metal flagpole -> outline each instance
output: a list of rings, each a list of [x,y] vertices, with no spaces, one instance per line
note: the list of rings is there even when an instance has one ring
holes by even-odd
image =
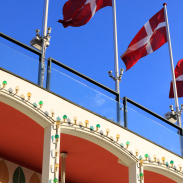
[[[166,8],[167,4],[165,3],[163,4],[164,8],[164,12],[166,24],[167,38],[168,43],[169,47],[170,62],[171,68],[172,77],[173,87],[174,93],[175,105],[177,117],[177,125],[181,127],[182,127],[181,123],[181,119],[179,107],[177,92],[176,82],[175,78],[174,69],[173,57],[171,43],[170,35],[169,26],[168,19],[167,10],[167,6]],[[181,156],[183,156],[183,142],[182,133],[181,135],[179,130],[180,138],[179,136],[180,140]]]
[[[177,92],[176,82],[175,78],[174,69],[173,57],[171,43],[170,35],[169,26],[168,19],[167,10],[167,6],[166,8],[167,4],[166,3],[162,4],[164,5],[164,11],[166,24],[167,38],[168,43],[169,47],[170,62],[171,68],[172,78],[174,93],[175,105],[176,109],[176,113],[178,114],[180,113],[179,110],[179,106]],[[179,114],[177,117],[177,123],[181,128],[181,119]]]
[[[47,30],[48,14],[48,8],[49,0],[46,0],[45,4],[44,19],[44,24],[43,33],[42,48],[42,52],[41,63],[41,67],[39,73],[39,85],[43,87],[44,76],[45,68],[45,60],[46,46],[46,42]]]
[[[119,81],[119,73],[118,58],[118,50],[117,35],[117,28],[116,13],[116,1],[114,0],[112,0],[113,14],[113,28],[114,50],[114,63],[115,79],[115,89],[118,94],[119,94],[117,100],[119,103],[117,103],[117,121],[119,125],[121,122],[120,115],[120,96]]]
[[[116,14],[116,1],[114,0],[112,0],[113,10],[113,22],[114,28],[113,26],[114,31],[113,29],[114,39],[114,60],[115,58],[114,63],[115,77],[117,78],[119,77],[119,73],[118,58],[118,50],[117,35],[117,29]],[[115,82],[115,86],[116,92],[120,93],[118,92],[120,92],[119,89],[119,80],[116,80]]]

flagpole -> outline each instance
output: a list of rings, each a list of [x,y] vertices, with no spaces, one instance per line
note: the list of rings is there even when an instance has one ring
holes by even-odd
[[[173,57],[171,43],[170,35],[169,26],[168,20],[167,9],[167,4],[165,3],[163,5],[164,7],[164,11],[166,24],[167,38],[168,43],[169,47],[170,63],[171,67],[172,79],[173,85],[174,95],[175,103],[176,113],[178,114],[177,117],[177,125],[181,127],[182,126],[181,123],[181,118],[179,114],[180,114],[178,99],[177,92],[176,82],[175,78],[174,69]]]
[[[114,25],[113,29],[114,43],[114,63],[115,77],[117,78],[119,77],[119,73],[118,58],[118,50],[117,35],[117,28],[116,13],[116,1],[114,0],[112,0],[113,10],[113,27]],[[116,79],[115,84],[115,86],[116,92],[120,93],[118,92],[120,92],[119,89],[119,80]]]
[[[44,17],[44,22],[42,42],[42,54],[41,61],[40,65],[41,65],[39,72],[39,85],[43,87],[44,76],[45,68],[45,60],[46,46],[46,42],[47,30],[48,14],[48,10],[49,0],[46,0],[45,4]]]
[[[115,79],[115,89],[116,91],[119,95],[117,99],[118,103],[117,104],[117,123],[119,124],[121,123],[120,114],[120,96],[119,81],[119,73],[118,58],[118,50],[117,35],[117,28],[116,13],[116,1],[114,0],[112,0],[113,16],[113,31],[114,47],[114,63]]]

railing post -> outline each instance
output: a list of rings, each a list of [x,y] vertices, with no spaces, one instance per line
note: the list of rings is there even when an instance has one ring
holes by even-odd
[[[43,55],[44,54],[40,55],[39,62],[39,72],[38,81],[38,85],[42,86],[43,87],[44,80],[45,66],[45,57],[44,59],[44,63],[43,60]]]
[[[51,56],[48,60],[47,69],[47,76],[46,85],[46,89],[50,90],[51,76],[51,64],[52,60]]]
[[[183,158],[183,129],[182,127],[181,130],[179,130],[180,135],[179,133],[180,137],[179,136],[180,139],[180,145],[181,155]]]
[[[120,101],[120,94],[118,94],[120,93],[116,94],[117,108],[117,122],[120,126],[121,124],[121,114],[120,116],[121,112]]]
[[[37,84],[41,86],[40,83],[40,75],[41,67],[41,63],[42,55],[39,56],[39,60],[38,73],[38,83]]]
[[[128,124],[127,113],[127,97],[124,97],[123,100],[124,114],[124,127],[127,128],[128,128]]]

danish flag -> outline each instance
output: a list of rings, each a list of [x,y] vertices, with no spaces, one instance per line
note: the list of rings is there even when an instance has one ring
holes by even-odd
[[[164,44],[167,42],[166,25],[164,13],[164,8],[163,8],[151,18],[140,30],[134,38],[123,55],[122,54],[121,58],[124,62],[126,66],[126,70],[130,69],[139,59],[153,52],[159,48]]]
[[[177,90],[178,97],[183,97],[183,59],[181,59],[177,64],[177,65],[174,71],[175,71],[175,75]],[[170,87],[169,98],[174,98],[174,95],[173,84],[171,81]]]
[[[78,27],[86,24],[94,15],[98,10],[103,8],[104,7],[108,6],[112,6],[112,0],[68,0],[63,7],[63,14],[64,20],[58,20],[58,22],[62,23],[65,28],[69,26]]]

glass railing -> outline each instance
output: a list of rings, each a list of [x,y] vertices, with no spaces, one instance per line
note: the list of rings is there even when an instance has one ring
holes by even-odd
[[[127,107],[128,123],[128,128],[138,134],[152,141],[169,150],[177,154],[181,155],[180,144],[181,140],[183,140],[183,138],[177,133],[164,126],[149,118],[143,115],[129,107]]]
[[[51,86],[50,90],[55,93],[56,93],[65,98],[89,110],[115,122],[117,122],[117,107],[120,106],[119,108],[122,108],[122,105],[117,102],[113,99],[97,91],[78,81],[59,71],[53,68],[51,70]],[[120,110],[121,119],[121,123],[123,126],[123,114],[122,110]]]
[[[118,122],[117,117],[117,111],[119,111],[120,117],[120,124],[124,127],[123,105],[117,102],[113,99],[73,78],[54,68],[51,68],[51,86],[50,90],[55,93],[89,110],[114,122]],[[180,150],[180,143],[183,143],[183,137],[179,136],[176,129],[168,125],[163,122],[150,117],[146,117],[146,116],[129,107],[127,107],[128,128],[138,134],[154,142],[175,153],[181,155]],[[0,53],[1,57],[0,62],[0,67],[1,67],[24,78],[37,84],[38,78],[39,61],[29,56],[6,45],[0,42]],[[46,85],[46,76],[44,82],[44,88]],[[122,110],[117,110],[120,108]]]
[[[39,65],[39,61],[28,56],[2,43],[0,43],[0,57],[1,55],[0,62],[0,67],[1,67],[11,72],[20,76],[33,82],[37,84],[38,80],[38,73]]]

